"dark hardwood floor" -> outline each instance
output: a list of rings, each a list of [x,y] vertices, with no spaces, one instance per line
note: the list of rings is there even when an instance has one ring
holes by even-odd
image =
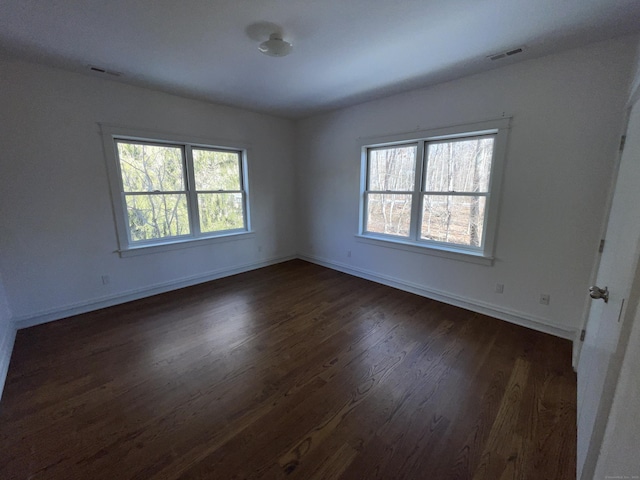
[[[575,479],[576,378],[571,368],[570,342],[300,261],[292,261],[213,282],[19,331],[0,408],[0,478],[5,479],[263,479]]]

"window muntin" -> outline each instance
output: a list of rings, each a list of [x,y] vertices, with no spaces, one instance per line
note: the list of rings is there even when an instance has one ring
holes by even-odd
[[[241,152],[211,149],[193,148],[193,155],[194,175],[197,196],[200,226],[200,232],[207,233],[219,231],[243,229],[245,225],[243,212],[244,198],[244,193],[242,185],[242,163]]]
[[[366,222],[366,231],[377,233],[406,237],[410,236],[410,226],[416,175],[417,149],[417,144],[401,145],[369,149],[367,167],[367,182],[368,188],[365,193],[367,209]]]
[[[247,202],[243,151],[213,147],[118,137],[113,135],[118,177],[117,181],[122,199],[123,225],[126,232],[126,247],[150,246],[244,232],[248,231]],[[124,240],[120,235],[122,249]]]
[[[184,163],[184,155],[182,147],[171,145],[161,145],[139,142],[116,140],[117,152],[121,176],[123,195],[128,223],[129,242],[133,243],[150,241],[192,234],[189,218]]]
[[[389,143],[363,146],[363,174],[362,221],[361,231],[364,236],[454,252],[485,256],[491,256],[497,218],[497,198],[492,198],[498,191],[500,185],[492,180],[501,174],[501,165],[509,119],[485,123],[492,127],[465,131],[457,127],[433,131],[434,135],[415,140],[402,141],[398,138],[387,137]],[[392,190],[374,178],[379,174],[380,152],[401,151],[408,148],[417,152],[412,176],[417,180],[411,190]],[[395,177],[410,179],[412,174],[406,172]],[[401,188],[405,189],[411,180],[406,180]],[[375,192],[372,187],[384,189]],[[382,205],[387,207],[385,212]]]
[[[483,234],[486,217],[486,199],[489,194],[491,167],[495,134],[433,142],[426,142],[424,188],[422,198],[422,211],[420,239],[466,246],[473,248],[481,248],[483,243]]]

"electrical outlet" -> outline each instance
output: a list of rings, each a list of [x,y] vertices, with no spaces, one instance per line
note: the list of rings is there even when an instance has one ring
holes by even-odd
[[[550,301],[550,295],[548,294],[541,294],[539,299],[539,303],[543,305],[549,305]]]
[[[347,257],[350,258],[351,256],[351,250],[348,250],[347,253]]]
[[[110,279],[109,275],[103,275],[101,278],[103,286],[104,285],[108,285],[110,283]]]
[[[258,248],[258,252],[262,252],[262,245],[259,245]]]
[[[497,283],[495,287],[495,293],[502,294],[503,294],[504,290],[504,284],[498,283]]]

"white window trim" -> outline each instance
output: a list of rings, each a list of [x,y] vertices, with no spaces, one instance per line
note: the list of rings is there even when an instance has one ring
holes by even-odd
[[[170,133],[160,132],[108,124],[99,123],[108,175],[111,199],[118,243],[117,253],[122,257],[127,257],[232,241],[251,238],[255,236],[251,229],[250,200],[247,157],[251,147],[244,142],[215,140]],[[115,140],[127,140],[149,142],[174,145],[184,145],[196,148],[217,148],[241,152],[241,172],[245,195],[245,229],[239,230],[232,230],[197,236],[185,237],[172,237],[155,242],[130,243],[127,222],[126,207],[121,199],[122,185],[122,180],[118,164]]]
[[[424,254],[487,265],[492,265],[494,260],[495,243],[498,226],[498,219],[503,172],[506,158],[506,149],[511,117],[503,118],[475,123],[389,135],[359,138],[361,157],[360,200],[359,205],[359,225],[356,237],[358,241],[373,245],[398,249],[416,253]],[[371,148],[404,144],[414,142],[444,140],[473,136],[483,134],[495,134],[492,166],[486,212],[486,222],[484,226],[484,240],[482,249],[468,248],[464,246],[426,240],[415,240],[408,238],[365,231],[366,212],[367,166],[367,151]]]

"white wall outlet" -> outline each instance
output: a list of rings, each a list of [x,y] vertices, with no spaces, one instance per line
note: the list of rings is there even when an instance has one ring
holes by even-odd
[[[110,283],[110,279],[109,275],[102,275],[101,280],[103,285],[108,285]]]
[[[347,253],[347,257],[350,258],[351,256],[351,250],[348,250]]]
[[[498,283],[497,283],[495,287],[495,293],[502,294],[503,294],[504,290],[504,284]]]
[[[550,301],[550,295],[548,294],[541,294],[539,299],[539,303],[543,305],[549,305]]]

